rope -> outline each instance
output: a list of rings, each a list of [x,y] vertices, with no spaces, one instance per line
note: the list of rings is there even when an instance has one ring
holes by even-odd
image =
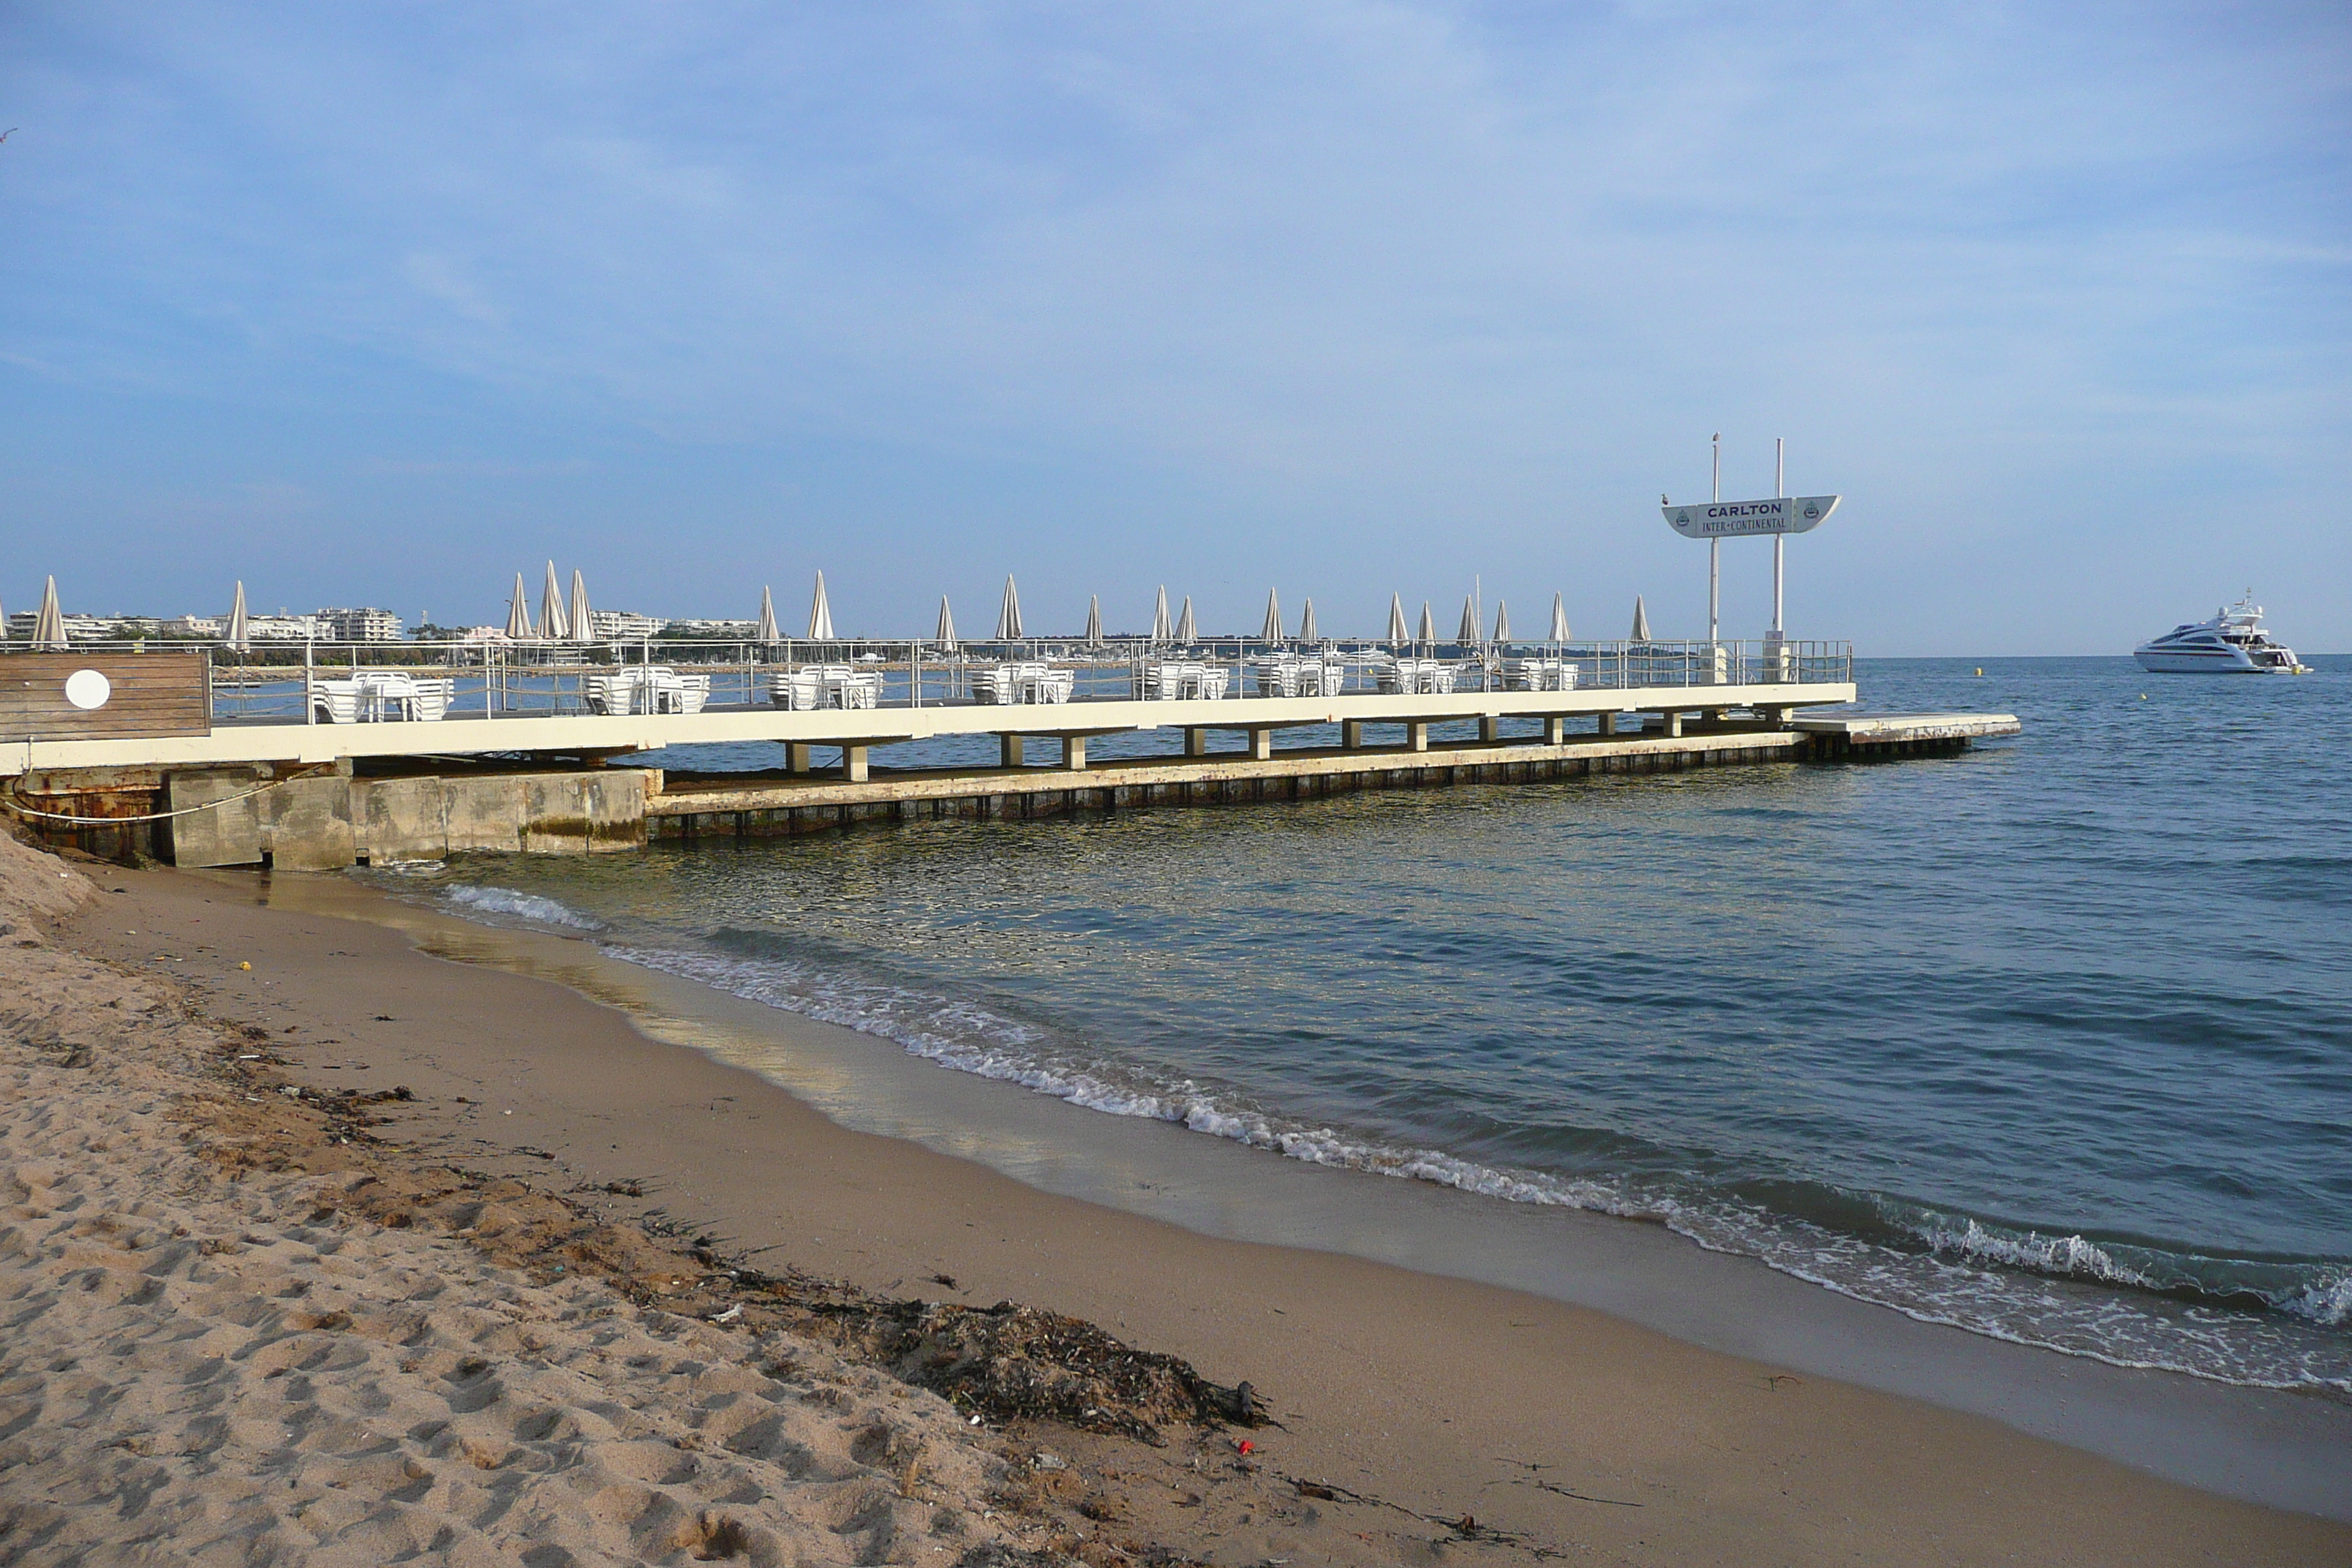
[[[241,801],[333,767],[334,763],[322,763],[230,796],[188,808],[125,816],[87,816],[38,810],[21,804],[13,782],[0,796],[0,805],[17,816],[79,826],[114,826],[173,819]]]

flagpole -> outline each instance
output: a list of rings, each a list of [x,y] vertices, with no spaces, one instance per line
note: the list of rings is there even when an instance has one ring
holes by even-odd
[[[1785,533],[1775,533],[1774,538],[1773,593],[1773,639],[1777,642],[1783,638],[1783,599]],[[1784,456],[1784,438],[1776,438],[1776,498],[1785,497]]]
[[[1719,537],[1709,534],[1709,644],[1719,641]],[[1720,501],[1720,433],[1716,433],[1713,438],[1711,500],[1717,503]]]

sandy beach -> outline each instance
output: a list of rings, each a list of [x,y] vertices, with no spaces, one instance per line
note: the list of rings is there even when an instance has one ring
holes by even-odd
[[[0,1562],[523,1562],[1455,1561],[2345,1563],[2352,1526],[2173,1484],[1980,1417],[1690,1346],[1601,1312],[1342,1256],[1223,1239],[1028,1187],[974,1163],[840,1127],[764,1079],[640,1032],[582,943],[559,984],[431,955],[382,924],[263,906],[254,879],[68,864],[2,842],[0,1005],[8,1040],[0,1287],[10,1327],[0,1366]],[[1246,1381],[1270,1421],[1247,1427],[1216,1420],[1218,1403]]]

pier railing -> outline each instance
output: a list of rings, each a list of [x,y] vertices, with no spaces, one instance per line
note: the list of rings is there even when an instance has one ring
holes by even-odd
[[[1063,692],[1068,704],[1136,700],[1166,694],[1166,670],[1175,666],[1186,695],[1244,702],[1261,697],[1302,694],[1302,680],[1318,695],[1547,690],[1613,690],[1851,682],[1853,645],[1842,640],[1675,640],[1402,644],[1338,638],[1315,644],[1210,637],[1177,647],[1136,637],[1089,644],[1079,638],[966,641],[953,647],[913,639],[791,639],[768,645],[743,641],[276,643],[242,649],[185,641],[74,642],[67,651],[110,655],[203,652],[211,719],[217,724],[330,722],[329,685],[398,675],[440,687],[446,719],[587,713],[612,700],[616,672],[652,668],[695,679],[702,712],[785,704],[795,675],[818,706],[922,707],[973,704],[1008,666],[1044,667],[1055,679],[1024,686],[1023,695]],[[0,642],[0,657],[34,650],[24,641]],[[1033,716],[1034,706],[1020,701],[1008,710]]]

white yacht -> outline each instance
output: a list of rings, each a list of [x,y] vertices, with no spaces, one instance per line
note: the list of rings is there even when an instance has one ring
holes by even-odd
[[[2135,649],[2134,657],[2145,670],[2159,673],[2252,673],[2297,674],[2309,672],[2292,649],[2274,642],[2260,626],[2264,611],[2253,603],[2250,592],[2236,606],[2221,610],[2210,620],[2179,626]]]

